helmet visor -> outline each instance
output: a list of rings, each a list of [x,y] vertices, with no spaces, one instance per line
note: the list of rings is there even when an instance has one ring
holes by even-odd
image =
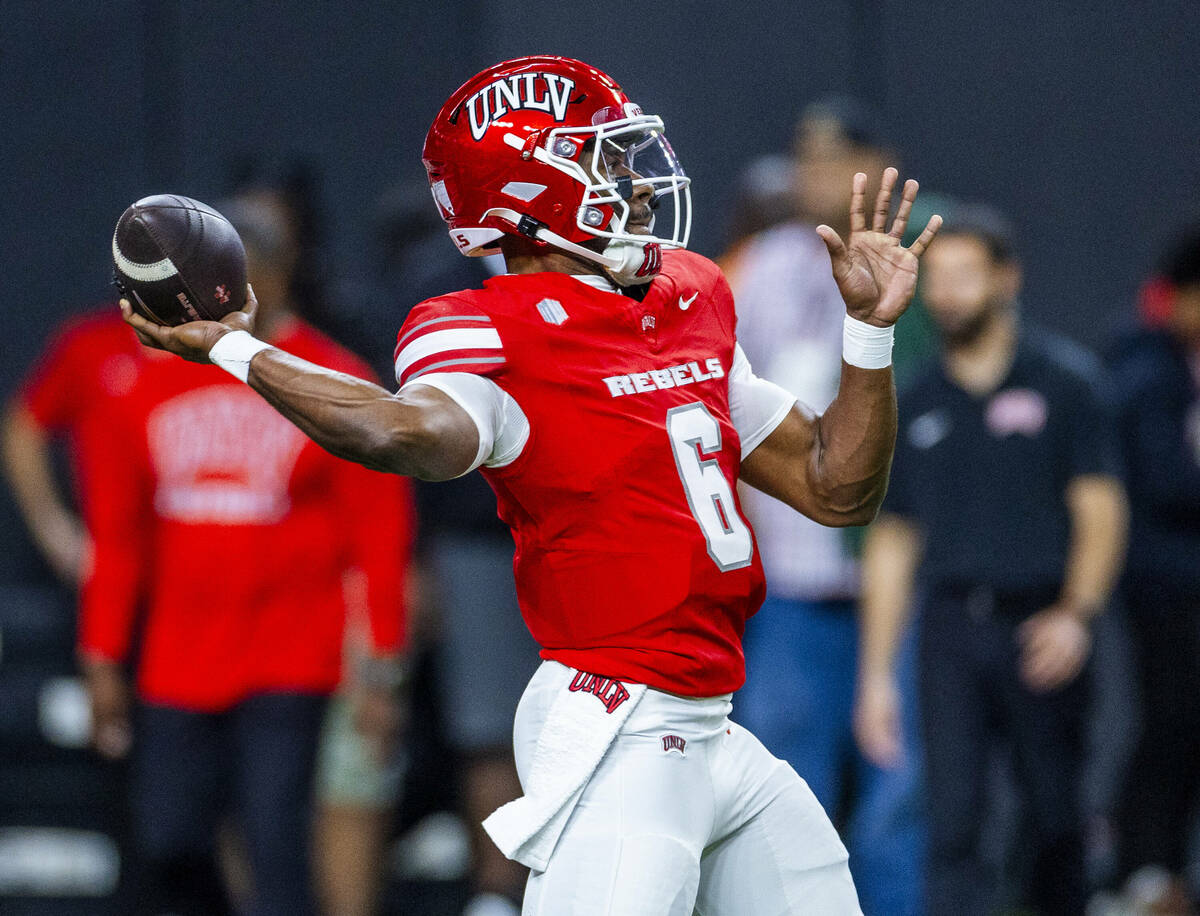
[[[664,134],[660,130],[632,127],[622,131],[617,131],[603,136],[598,140],[600,166],[607,180],[615,182],[624,176],[631,176],[636,183],[658,178],[684,178],[684,172]]]

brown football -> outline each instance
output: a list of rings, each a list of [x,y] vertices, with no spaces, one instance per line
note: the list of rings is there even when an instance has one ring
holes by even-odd
[[[121,214],[113,236],[114,281],[124,298],[128,298],[135,310],[157,324],[171,326],[197,320],[216,320],[244,306],[246,291],[246,259],[242,241],[233,226],[215,209],[194,199],[177,195],[157,195],[140,199]]]

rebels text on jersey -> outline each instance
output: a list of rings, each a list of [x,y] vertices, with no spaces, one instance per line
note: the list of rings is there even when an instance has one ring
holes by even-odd
[[[411,311],[397,341],[397,377],[402,385],[429,373],[467,372],[488,377],[515,400],[529,421],[529,437],[515,462],[482,471],[497,494],[500,516],[512,529],[516,543],[516,582],[523,615],[544,656],[573,667],[690,696],[712,696],[736,690],[745,679],[741,641],[745,620],[757,610],[765,593],[761,563],[735,493],[742,447],[730,413],[729,377],[734,361],[736,320],[731,292],[716,265],[687,251],[670,251],[643,301],[595,288],[565,273],[506,275],[487,280],[484,289],[459,292],[423,302]]]

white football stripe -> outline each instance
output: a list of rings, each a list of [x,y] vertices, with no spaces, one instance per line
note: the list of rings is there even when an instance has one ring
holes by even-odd
[[[151,264],[140,264],[132,261],[125,257],[118,247],[116,233],[114,233],[112,244],[112,250],[115,263],[121,272],[132,279],[139,282],[154,282],[166,279],[177,274],[177,269],[168,257]]]
[[[501,190],[502,193],[528,203],[538,196],[547,189],[547,185],[534,183],[511,181],[504,186]]]
[[[493,327],[479,329],[453,329],[433,332],[419,337],[402,350],[396,360],[396,375],[399,379],[409,367],[418,361],[430,356],[440,353],[465,350],[490,349],[502,349],[501,337]]]

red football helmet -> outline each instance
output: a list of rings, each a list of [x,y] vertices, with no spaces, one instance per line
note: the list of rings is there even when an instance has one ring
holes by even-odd
[[[691,219],[689,183],[663,133],[661,118],[644,114],[608,75],[579,61],[552,55],[508,60],[484,70],[454,92],[438,114],[427,136],[422,154],[435,200],[457,247],[468,256],[484,255],[505,234],[521,234],[601,264],[622,285],[648,282],[662,265],[659,246],[686,247]],[[582,244],[597,238],[609,240],[602,252]]]

